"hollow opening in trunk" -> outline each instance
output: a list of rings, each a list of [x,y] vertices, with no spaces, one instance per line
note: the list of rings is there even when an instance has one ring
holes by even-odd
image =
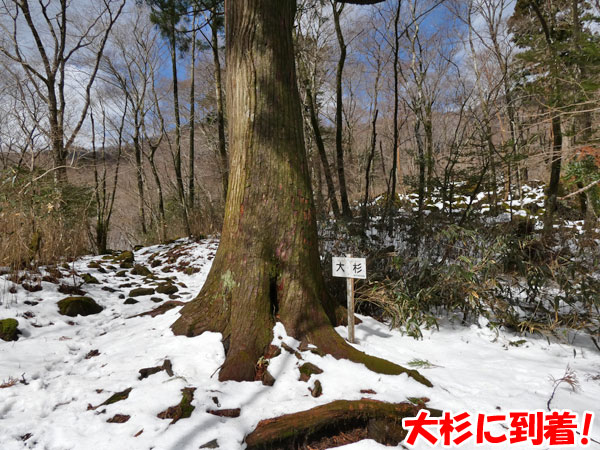
[[[277,277],[274,276],[270,278],[269,285],[270,310],[273,318],[276,320],[279,312],[279,305],[277,293],[278,290],[277,285]]]

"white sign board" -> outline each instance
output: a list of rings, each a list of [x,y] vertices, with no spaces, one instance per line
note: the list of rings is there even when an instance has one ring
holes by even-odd
[[[337,257],[332,257],[332,274],[334,277],[338,277],[360,279],[366,279],[366,258]]]

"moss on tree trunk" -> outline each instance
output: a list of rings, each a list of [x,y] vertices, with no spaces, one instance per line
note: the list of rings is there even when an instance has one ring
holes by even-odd
[[[227,357],[219,375],[220,380],[254,380],[256,363],[270,344],[275,317],[281,321],[290,335],[314,344],[333,356],[363,363],[372,370],[388,374],[406,373],[427,385],[431,384],[414,371],[409,371],[390,362],[366,355],[347,344],[332,328],[342,316],[326,293],[319,260],[315,211],[304,143],[300,101],[296,81],[292,32],[295,10],[295,0],[227,0],[226,5],[227,102],[229,114],[230,173],[224,223],[219,249],[205,285],[197,298],[181,309],[181,317],[172,325],[173,333],[194,336],[209,330],[222,333]]]

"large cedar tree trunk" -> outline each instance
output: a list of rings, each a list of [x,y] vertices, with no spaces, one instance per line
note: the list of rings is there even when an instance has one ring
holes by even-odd
[[[254,380],[256,363],[272,340],[272,328],[276,319],[281,321],[290,335],[317,345],[326,353],[364,363],[369,369],[388,374],[407,373],[426,385],[431,384],[415,371],[407,370],[390,362],[363,354],[347,344],[331,327],[341,317],[326,293],[319,260],[315,211],[304,144],[300,99],[297,87],[292,36],[295,0],[227,0],[226,5],[227,100],[231,164],[224,223],[220,245],[210,273],[200,295],[181,310],[181,317],[171,326],[175,334],[195,336],[207,331],[222,332],[227,357],[219,373],[219,380]]]

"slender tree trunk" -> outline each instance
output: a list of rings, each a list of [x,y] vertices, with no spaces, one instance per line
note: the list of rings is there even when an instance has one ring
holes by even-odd
[[[398,166],[399,127],[399,46],[400,42],[399,29],[399,24],[402,1],[398,0],[394,17],[394,35],[393,58],[394,90],[393,136],[392,153],[391,184],[388,200],[387,209],[390,216],[389,229],[391,234],[393,224],[392,219],[392,209],[395,203]]]
[[[415,118],[414,132],[417,145],[417,155],[419,172],[418,181],[418,222],[420,223],[422,218],[424,205],[425,195],[426,173],[426,164],[425,151],[422,140],[420,128],[422,123],[419,118]]]
[[[175,152],[173,157],[178,199],[181,205],[185,229],[187,234],[191,234],[186,204],[181,162],[181,130],[180,113],[178,89],[177,51],[177,46],[175,32],[175,27],[173,26],[170,43],[171,47],[171,57],[173,84],[173,101],[175,125]]]
[[[559,114],[555,113],[552,118],[552,135],[553,133],[550,173],[550,179],[546,193],[546,205],[544,229],[545,233],[551,231],[554,213],[556,212],[558,204],[558,191],[560,183],[560,179],[562,158],[562,145],[563,141],[561,125],[561,119]]]
[[[337,38],[340,49],[340,55],[338,61],[336,72],[336,113],[335,117],[336,127],[336,158],[342,211],[342,215],[347,219],[352,219],[352,214],[349,204],[345,175],[343,143],[343,93],[342,89],[343,73],[347,51],[347,47],[344,40],[340,24],[340,15],[343,10],[344,4],[338,8],[338,4],[335,0],[332,4],[335,28]]]
[[[151,153],[149,157],[149,162],[150,166],[156,186],[158,198],[159,227],[159,239],[161,242],[165,242],[167,237],[166,221],[166,217],[164,203],[164,197],[163,193],[162,184],[156,165],[155,158],[154,159],[156,148],[152,148]]]
[[[374,106],[374,113],[372,122],[371,141],[370,151],[367,158],[367,162],[365,172],[365,193],[363,203],[363,222],[366,229],[368,222],[368,204],[369,198],[370,176],[371,168],[373,160],[375,155],[377,138],[377,125],[378,109],[376,109],[377,105],[377,101],[375,99]]]
[[[196,52],[196,35],[195,28],[196,24],[195,15],[192,21],[192,37],[191,56],[190,79],[190,100],[189,137],[188,185],[187,207],[190,212],[194,207],[195,197],[195,74]]]
[[[327,353],[361,362],[373,370],[386,373],[407,373],[425,384],[431,384],[415,371],[409,371],[386,361],[365,355],[347,344],[333,329],[332,323],[338,323],[339,313],[326,293],[320,265],[314,204],[304,142],[300,100],[296,82],[292,30],[295,14],[295,0],[226,0],[227,86],[231,167],[222,236],[218,251],[204,287],[197,298],[183,307],[180,318],[172,325],[173,333],[193,336],[209,330],[222,333],[227,356],[219,374],[219,380],[254,380],[257,362],[272,340],[272,328],[276,319],[281,321],[290,335],[315,344]]]
[[[147,232],[145,210],[144,188],[144,184],[142,156],[142,151],[139,131],[141,126],[139,122],[139,118],[138,111],[134,111],[134,130],[133,141],[136,170],[136,176],[138,192],[139,206],[138,205],[139,213],[140,223],[144,236]]]
[[[426,182],[427,196],[431,198],[433,186],[434,159],[433,152],[433,130],[432,109],[429,104],[425,109],[424,131],[425,135],[426,143],[426,165],[427,171]]]
[[[217,15],[216,8],[212,10],[211,30],[211,46],[213,55],[213,59],[215,83],[215,88],[217,108],[218,146],[219,153],[221,160],[223,195],[225,201],[227,194],[229,168],[228,155],[227,155],[225,135],[225,123],[224,106],[222,84],[222,73],[220,61],[219,50]]]
[[[336,196],[332,175],[321,133],[314,101],[312,90],[308,86],[306,89],[306,94],[311,124],[315,138],[315,141],[323,169],[329,198],[334,215],[336,219],[340,217],[340,212]]]

